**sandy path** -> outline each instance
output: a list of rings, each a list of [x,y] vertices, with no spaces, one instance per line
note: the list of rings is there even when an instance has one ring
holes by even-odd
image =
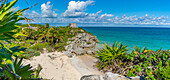
[[[39,63],[43,68],[40,74],[43,78],[54,80],[80,80],[80,78],[84,75],[98,74],[103,75],[102,73],[97,70],[94,66],[95,62],[94,64],[95,59],[93,57],[89,56],[82,56],[70,58],[63,54],[63,53],[57,52],[55,52],[51,53],[41,54],[40,56],[34,57],[30,60],[24,60],[24,64],[28,64],[30,63],[33,67],[37,67]]]
[[[99,70],[95,67],[95,63],[96,61],[93,57],[86,55],[82,55],[84,56],[78,56],[77,58],[77,56],[70,59],[71,63],[76,69],[77,71],[78,69],[78,73],[79,72],[83,75],[90,75],[94,74],[105,75],[103,73],[98,71]]]

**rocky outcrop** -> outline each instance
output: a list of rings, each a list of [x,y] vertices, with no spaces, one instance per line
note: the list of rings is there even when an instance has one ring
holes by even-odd
[[[104,80],[102,76],[98,75],[86,75],[80,78],[82,79],[79,80]]]
[[[66,51],[63,52],[68,56],[71,57],[74,55],[90,54],[95,54],[96,51],[95,50],[96,43],[100,41],[95,37],[97,36],[92,36],[91,34],[87,33],[78,33],[78,35],[77,35],[71,39],[70,40],[70,41],[66,43],[70,45],[65,46]]]
[[[141,76],[131,77],[127,77],[117,74],[115,74],[111,72],[106,72],[104,77],[100,75],[88,75],[82,76],[80,80],[145,80],[145,78]]]
[[[105,75],[105,80],[131,80],[123,76],[109,72],[108,71]]]

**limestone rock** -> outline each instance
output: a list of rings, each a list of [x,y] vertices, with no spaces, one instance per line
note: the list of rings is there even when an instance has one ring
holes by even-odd
[[[90,54],[95,54],[95,50],[88,49],[86,50],[87,52],[85,53]]]
[[[73,55],[77,55],[90,54],[95,54],[95,47],[97,42],[99,42],[97,38],[95,37],[97,36],[92,36],[91,34],[87,33],[79,33],[74,37],[69,40],[74,40],[70,42],[71,41],[67,42],[70,44],[66,46],[65,45],[65,49],[68,51],[64,51],[65,54],[70,57]]]
[[[127,78],[118,74],[110,73],[112,72],[107,72],[105,75],[105,80],[131,80]]]
[[[74,53],[78,55],[85,54],[87,52],[85,50],[81,48],[76,48],[78,49],[73,50],[73,54]]]
[[[131,80],[144,80],[146,79],[142,76],[138,76],[134,77],[130,77]]]
[[[100,75],[86,75],[80,78],[82,79],[79,80],[104,80],[102,76]]]

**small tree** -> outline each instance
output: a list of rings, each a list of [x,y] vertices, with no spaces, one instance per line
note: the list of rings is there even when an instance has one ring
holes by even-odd
[[[46,24],[46,28],[49,28],[49,24],[47,22]]]

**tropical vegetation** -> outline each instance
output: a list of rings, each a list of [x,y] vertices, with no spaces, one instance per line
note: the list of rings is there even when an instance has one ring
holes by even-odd
[[[146,49],[148,48],[143,48],[143,49],[136,46],[134,47],[132,51],[129,50],[125,44],[124,45],[121,43],[115,42],[112,47],[107,44],[104,45],[104,48],[99,50],[96,55],[99,60],[96,65],[99,69],[105,72],[110,71],[111,71],[114,73],[122,74],[122,75],[130,77],[138,76],[142,76],[146,78],[148,80],[169,80],[170,78],[170,50],[161,50],[161,49],[156,51],[150,50]]]
[[[20,10],[16,11],[13,11],[17,8],[13,8],[13,7],[18,0],[14,0],[11,2],[7,3],[6,0],[1,0],[0,3],[1,3],[0,10],[0,79],[3,80],[11,80],[28,79],[37,79],[39,76],[39,72],[40,72],[42,68],[39,65],[39,69],[35,70],[32,70],[30,64],[26,65],[23,65],[22,62],[23,58],[20,56],[19,55],[23,54],[23,50],[26,48],[21,48],[20,46],[16,46],[10,47],[10,48],[5,45],[5,43],[11,44],[11,40],[17,41],[15,40],[17,39],[13,36],[17,36],[17,32],[14,31],[19,28],[21,25],[21,24],[17,22],[19,21],[27,19],[22,15],[23,11],[27,10],[29,8]]]
[[[23,24],[15,31],[20,35],[14,36],[18,41],[12,41],[11,44],[5,44],[9,47],[17,46],[21,46],[22,48],[26,48],[24,52],[26,53],[21,56],[25,56],[25,58],[29,58],[31,57],[40,55],[40,53],[48,52],[59,51],[63,51],[65,50],[65,46],[68,45],[67,41],[73,41],[75,40],[71,38],[78,34],[78,33],[82,33],[87,32],[81,28],[73,28],[68,26],[66,27],[58,26],[60,27],[51,26],[50,27],[48,23],[44,24],[46,25],[36,24],[30,24],[31,27],[25,24]],[[44,51],[45,50],[47,51]]]

